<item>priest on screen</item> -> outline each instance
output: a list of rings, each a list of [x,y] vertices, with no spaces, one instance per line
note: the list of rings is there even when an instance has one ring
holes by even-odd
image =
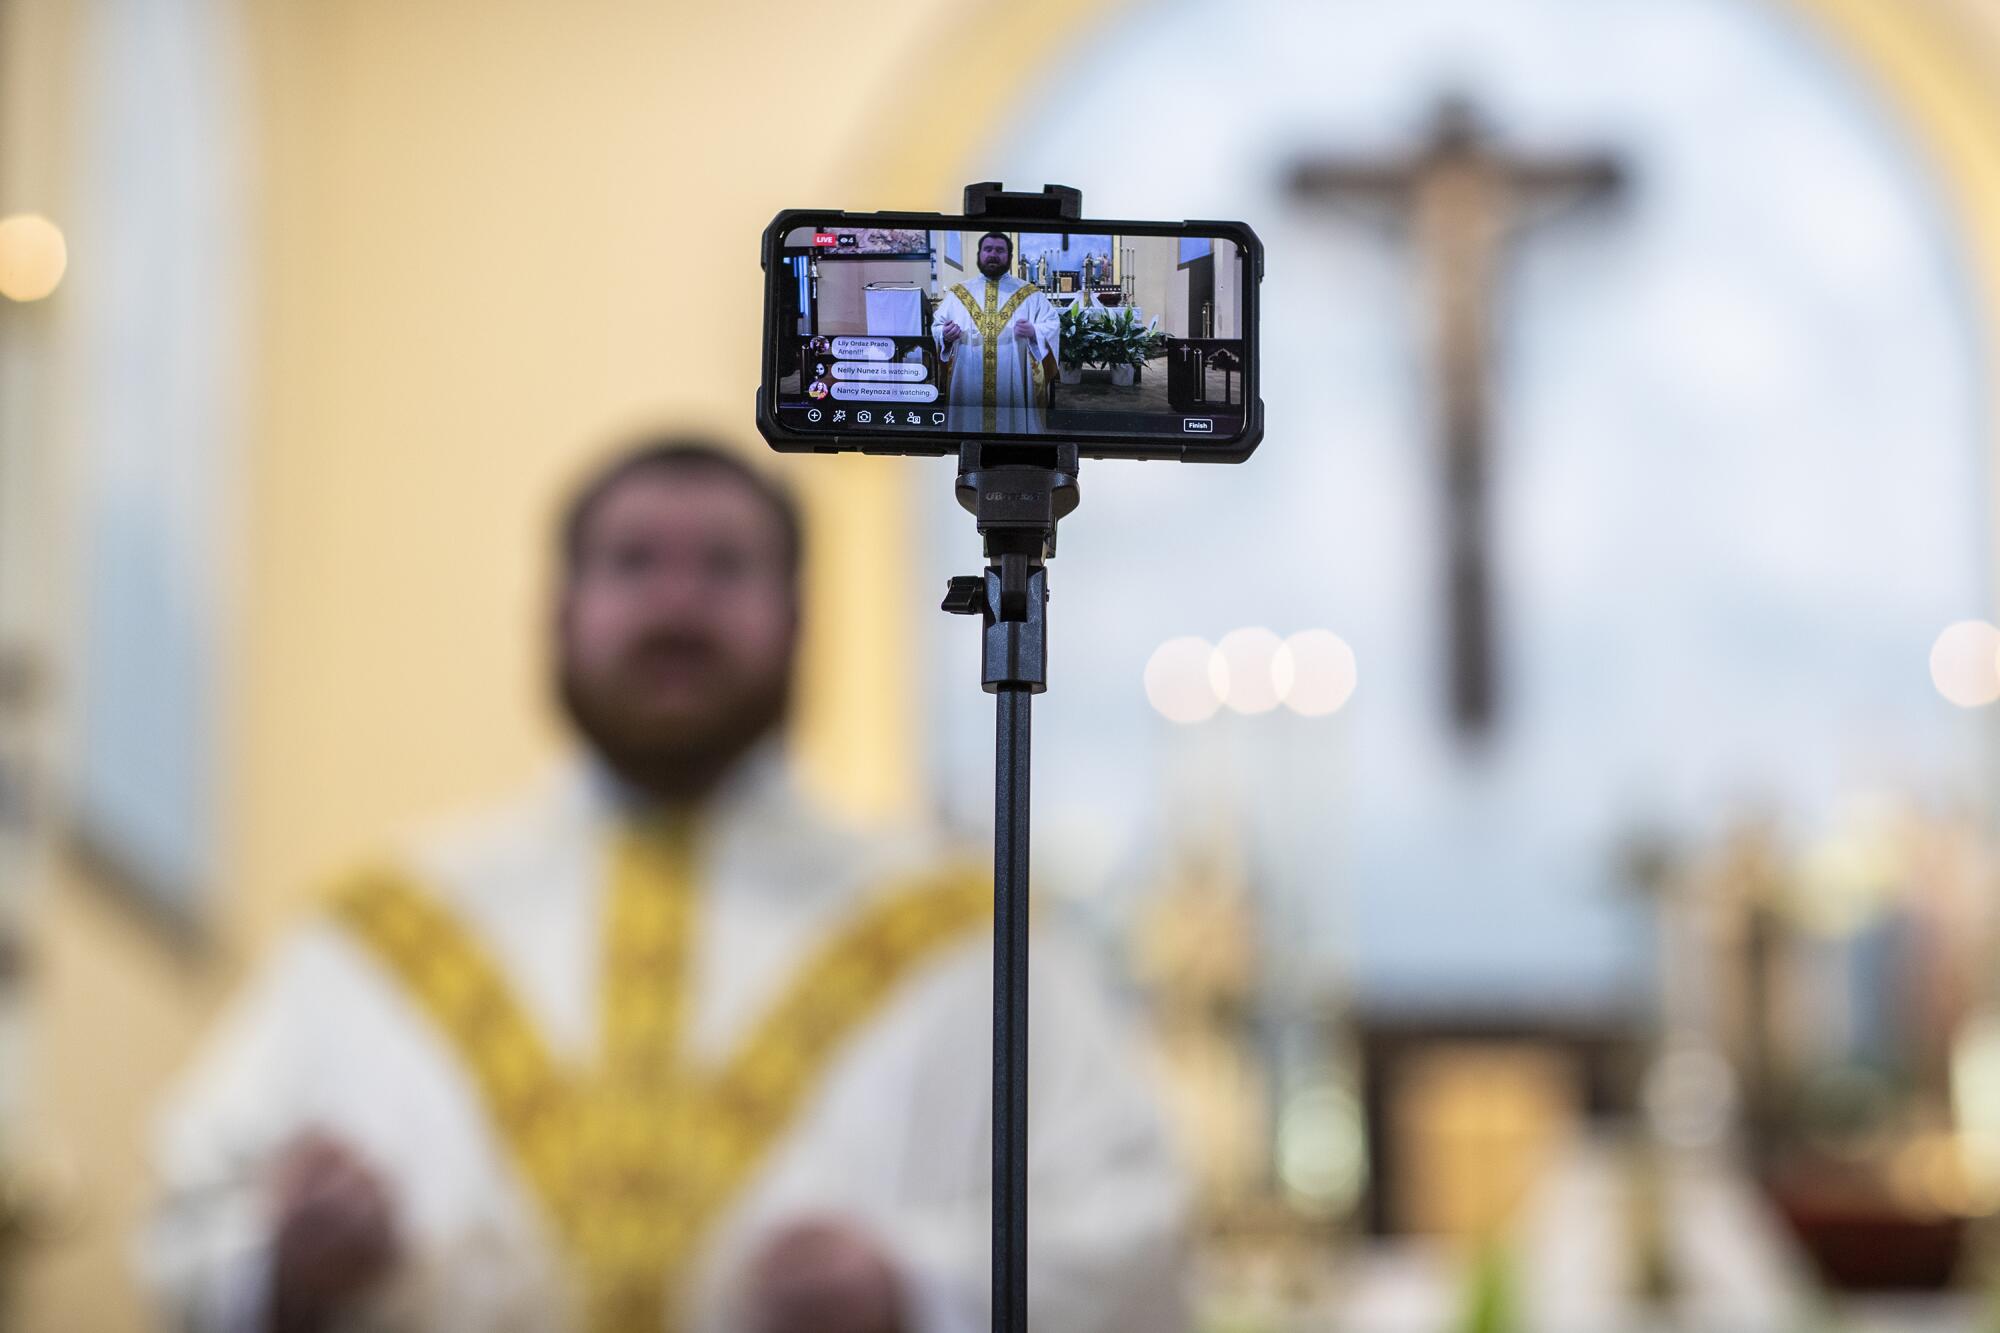
[[[1059,348],[1060,322],[1056,308],[1038,288],[1012,275],[1013,243],[1005,233],[993,232],[981,237],[976,257],[981,278],[948,286],[933,313],[932,334],[944,359],[944,394],[950,431],[969,433],[1043,433],[1047,387]]]

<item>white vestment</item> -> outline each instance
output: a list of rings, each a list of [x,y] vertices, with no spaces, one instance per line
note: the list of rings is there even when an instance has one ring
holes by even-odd
[[[317,1129],[351,1144],[385,1179],[396,1211],[405,1260],[346,1328],[440,1332],[569,1328],[575,1295],[538,1200],[514,1166],[461,1056],[399,980],[351,932],[327,919],[298,930],[239,1001],[163,1115],[156,1151],[161,1197],[142,1249],[145,1266],[176,1328],[254,1329],[269,1285],[271,1162],[296,1137]],[[835,1052],[790,1123],[706,1233],[673,1302],[681,1330],[737,1330],[744,1265],[789,1221],[831,1215],[852,1219],[879,1239],[901,1275],[912,1333],[985,1333],[989,1319],[991,932],[975,928],[918,966]],[[1157,1114],[1081,954],[1039,930],[1032,970],[1030,1324],[1068,1333],[1166,1333],[1184,1326],[1180,1245],[1185,1195]],[[684,1042],[694,1058],[723,1058],[793,976],[801,961],[872,889],[937,859],[911,840],[862,837],[815,814],[768,751],[745,762],[706,815]],[[408,849],[401,861],[445,899],[490,954],[555,1055],[586,1065],[597,1046],[605,865],[622,807],[611,783],[580,768],[516,808]]]
[[[957,283],[946,284],[933,314],[932,333],[942,355],[950,358],[943,378],[948,430],[967,432],[1041,433],[1046,429],[1044,408],[1035,378],[1035,367],[1046,357],[1058,354],[1061,321],[1055,307],[1040,290],[1009,274],[995,280],[975,272]],[[943,338],[943,324],[957,323],[962,335],[949,345]],[[1032,326],[1026,337],[1015,331],[1022,320]]]

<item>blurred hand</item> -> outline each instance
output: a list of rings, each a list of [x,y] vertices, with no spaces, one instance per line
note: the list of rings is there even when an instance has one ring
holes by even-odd
[[[943,322],[941,329],[943,340],[946,345],[953,344],[963,336],[964,331],[962,327],[954,321],[948,319]]]
[[[801,1222],[774,1237],[750,1268],[749,1308],[753,1333],[899,1333],[903,1328],[899,1285],[889,1260],[866,1233],[848,1223],[830,1219]]]
[[[1028,320],[1022,319],[1017,321],[1013,327],[1016,337],[1024,341],[1032,340],[1035,335],[1035,326]]]
[[[340,1309],[389,1270],[399,1252],[390,1200],[380,1178],[347,1145],[321,1134],[311,1134],[296,1141],[279,1161],[274,1178],[277,1225],[270,1324],[275,1333],[309,1333],[327,1326]]]

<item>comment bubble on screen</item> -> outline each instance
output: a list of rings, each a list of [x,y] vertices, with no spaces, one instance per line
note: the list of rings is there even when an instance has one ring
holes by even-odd
[[[831,369],[836,379],[912,382],[922,382],[926,377],[926,368],[920,364],[873,361],[837,361]]]
[[[832,351],[836,358],[858,360],[891,361],[896,353],[896,344],[893,338],[879,337],[841,336],[832,340]]]
[[[838,401],[883,402],[932,402],[938,398],[937,386],[929,384],[882,384],[835,382],[831,391],[832,398]]]

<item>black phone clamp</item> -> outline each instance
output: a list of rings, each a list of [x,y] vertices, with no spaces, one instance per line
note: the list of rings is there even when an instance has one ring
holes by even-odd
[[[964,214],[969,217],[999,216],[1012,220],[1075,220],[1081,218],[1081,192],[1074,187],[1046,184],[1041,191],[1007,191],[999,181],[968,184],[964,192]]]
[[[988,564],[983,574],[951,578],[941,609],[983,618],[982,686],[996,697],[995,805],[991,1327],[994,1333],[1025,1333],[1027,1328],[1028,912],[1031,700],[1046,689],[1046,561],[1055,554],[1058,521],[1079,503],[1077,445],[968,440],[961,443],[956,491],[959,503],[974,515]],[[1051,184],[1038,193],[1005,191],[997,181],[966,186],[965,215],[1027,221],[1075,219],[1081,216],[1080,190]]]

